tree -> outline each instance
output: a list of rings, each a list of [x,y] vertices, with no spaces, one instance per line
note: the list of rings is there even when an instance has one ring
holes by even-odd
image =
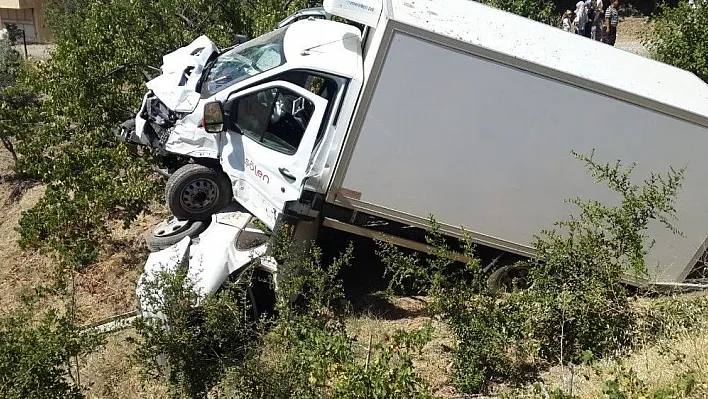
[[[96,260],[109,218],[121,217],[126,225],[147,208],[148,204],[160,197],[162,181],[152,175],[150,167],[156,160],[150,155],[139,157],[135,148],[115,141],[112,131],[128,118],[134,117],[146,90],[140,71],[161,66],[163,55],[189,43],[200,35],[206,35],[220,46],[231,45],[237,33],[255,34],[273,28],[268,24],[283,17],[302,2],[291,0],[269,0],[267,9],[260,3],[195,0],[168,0],[157,2],[146,0],[117,0],[108,2],[95,0],[51,0],[47,5],[46,19],[55,37],[56,47],[50,59],[33,70],[30,82],[43,99],[41,125],[17,145],[22,172],[47,184],[45,198],[24,215],[20,223],[21,244],[26,247],[46,247],[58,251],[78,267]]]
[[[555,11],[555,6],[553,2],[551,2],[540,0],[482,0],[481,2],[494,7],[540,22],[549,23],[551,17]]]
[[[34,112],[39,102],[37,96],[25,85],[18,81],[24,66],[20,54],[12,48],[11,43],[6,39],[0,39],[0,140],[5,148],[11,155],[17,167],[19,161],[12,140],[19,138],[30,126],[33,120]]]
[[[116,1],[108,2],[88,0],[67,1],[59,0],[48,3],[47,19],[56,39],[56,48],[49,60],[38,65],[32,72],[32,87],[45,98],[40,127],[17,144],[23,172],[47,184],[46,196],[32,209],[24,214],[20,222],[21,244],[26,247],[47,247],[60,253],[77,267],[94,262],[105,236],[107,219],[121,216],[127,225],[153,201],[158,199],[162,181],[149,175],[153,157],[137,157],[135,149],[115,141],[112,130],[125,120],[134,116],[145,89],[140,71],[149,66],[158,67],[164,54],[186,44],[201,34],[207,34],[224,44],[230,43],[230,32],[239,31],[241,14],[233,4],[225,2],[191,1]]]
[[[657,60],[690,71],[708,83],[708,43],[705,39],[708,34],[708,4],[699,0],[692,5],[685,1],[680,1],[676,7],[671,7],[665,3],[660,5],[646,36],[643,41],[654,53]]]

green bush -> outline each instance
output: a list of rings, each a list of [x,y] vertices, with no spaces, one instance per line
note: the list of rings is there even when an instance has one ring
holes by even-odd
[[[708,44],[705,39],[708,35],[708,6],[702,0],[695,1],[695,7],[690,6],[687,1],[682,0],[674,7],[664,1],[657,8],[657,13],[651,18],[652,23],[643,41],[655,55],[657,60],[692,72],[708,83]]]
[[[281,261],[282,284],[279,289],[276,326],[269,335],[264,338],[275,351],[282,354],[276,366],[280,371],[285,370],[288,377],[287,397],[308,398],[425,398],[430,397],[425,381],[413,371],[412,355],[423,347],[430,339],[430,327],[411,332],[397,331],[382,342],[373,343],[365,360],[357,355],[355,340],[345,330],[345,318],[348,314],[340,272],[351,263],[353,247],[349,246],[346,251],[329,265],[321,265],[321,252],[317,247],[295,246],[288,239],[289,235],[286,231],[274,249]]]
[[[12,48],[11,42],[6,39],[0,39],[0,87],[5,88],[3,87],[13,86],[16,82],[19,71],[22,65],[22,58],[19,52]]]
[[[282,262],[274,316],[247,322],[248,303],[243,299],[249,277],[244,277],[243,283],[206,298],[197,308],[192,305],[198,301],[184,270],[175,275],[161,274],[147,284],[149,295],[153,299],[144,304],[161,311],[167,321],[144,319],[135,324],[141,336],[136,354],[148,377],[161,369],[154,360],[162,357],[171,390],[174,396],[204,397],[210,390],[232,398],[265,398],[280,397],[307,398],[430,398],[425,381],[413,371],[412,357],[430,338],[430,327],[411,332],[397,331],[385,341],[373,343],[365,360],[358,353],[355,339],[348,334],[345,327],[346,308],[339,272],[351,262],[352,246],[330,265],[321,265],[321,251],[316,247],[294,246],[288,231],[278,230],[271,251]]]
[[[37,95],[22,81],[26,67],[19,53],[13,49],[8,40],[0,40],[0,140],[13,159],[16,169],[19,165],[19,160],[14,145],[14,141],[22,138],[32,131],[39,103]]]
[[[545,23],[551,23],[551,19],[555,11],[555,6],[554,2],[539,0],[486,0],[482,2],[497,8],[537,21]]]
[[[427,238],[428,243],[436,249],[436,253],[422,261],[417,256],[405,254],[391,244],[380,241],[378,253],[386,268],[386,273],[391,277],[389,289],[414,288],[419,292],[429,294],[431,299],[427,306],[429,313],[445,322],[457,341],[453,356],[453,372],[452,381],[457,388],[466,393],[486,393],[493,382],[518,381],[523,375],[527,357],[533,352],[533,343],[527,339],[533,327],[527,321],[528,312],[533,311],[525,301],[517,301],[518,297],[501,296],[490,291],[479,261],[474,255],[474,246],[468,238],[463,242],[463,254],[469,261],[463,264],[449,260],[445,255],[450,249],[445,243],[435,220],[431,217],[430,227]]]
[[[372,344],[370,357],[362,359],[356,355],[352,337],[348,336],[341,325],[325,325],[310,317],[302,317],[290,326],[298,340],[283,341],[283,337],[274,333],[266,337],[259,343],[261,350],[251,358],[229,370],[216,390],[222,396],[232,398],[388,398],[428,398],[432,397],[423,378],[415,374],[411,356],[419,351],[429,338],[430,327],[408,332],[398,330],[383,341]]]
[[[145,293],[141,304],[144,308],[155,309],[163,317],[149,317],[138,319],[134,325],[140,337],[134,357],[143,366],[144,376],[158,378],[165,375],[173,397],[185,396],[192,398],[205,397],[207,393],[218,381],[223,371],[245,359],[256,334],[256,327],[248,316],[251,310],[247,297],[246,285],[233,283],[227,284],[217,294],[209,296],[200,303],[192,281],[186,276],[186,270],[182,269],[176,274],[164,272],[151,277],[145,281]]]
[[[629,306],[628,294],[621,282],[622,275],[644,277],[647,271],[644,258],[651,243],[646,235],[647,225],[654,219],[679,234],[670,222],[674,217],[674,204],[683,176],[683,170],[671,170],[664,175],[653,174],[639,185],[632,182],[633,165],[623,168],[620,162],[600,164],[591,157],[575,154],[587,167],[598,182],[604,183],[622,199],[618,206],[609,207],[592,200],[570,200],[579,207],[579,214],[567,220],[556,223],[556,229],[545,231],[537,239],[535,245],[538,257],[530,271],[531,289],[528,294],[544,310],[534,317],[541,346],[541,356],[548,359],[576,362],[582,360],[583,352],[588,350],[599,356],[607,355],[631,343],[636,316]]]
[[[244,1],[244,15],[248,29],[247,33],[253,37],[263,34],[273,29],[280,20],[300,9],[313,7],[322,6],[322,0],[259,0],[257,1]]]
[[[0,397],[11,399],[42,398],[83,398],[80,376],[76,368],[77,358],[90,352],[103,343],[101,337],[88,332],[82,332],[74,323],[70,314],[63,314],[53,310],[38,312],[37,308],[25,306],[8,315],[0,316]]]
[[[381,243],[379,252],[391,281],[390,289],[404,287],[431,295],[429,311],[447,324],[458,342],[453,355],[454,372],[453,381],[458,388],[467,393],[486,392],[493,382],[517,382],[524,379],[524,373],[540,360],[556,363],[582,362],[588,353],[603,357],[627,348],[634,342],[638,314],[629,306],[628,293],[621,283],[622,275],[644,276],[646,272],[644,261],[647,250],[645,231],[649,222],[655,220],[677,233],[671,222],[674,215],[674,203],[683,175],[683,170],[671,170],[664,175],[653,174],[640,184],[634,184],[631,177],[634,164],[624,169],[620,162],[600,164],[593,157],[574,153],[586,166],[596,180],[607,185],[621,200],[619,205],[610,207],[591,200],[571,199],[579,209],[578,214],[555,224],[553,229],[544,231],[534,240],[537,258],[515,265],[528,269],[530,288],[500,295],[489,290],[479,262],[474,256],[474,247],[468,239],[463,242],[464,255],[471,260],[464,265],[445,259],[447,248],[433,219],[428,235],[428,243],[437,249],[435,256],[422,263],[417,256],[405,254],[390,244]],[[656,324],[651,323],[644,329],[657,329]]]
[[[7,30],[7,38],[10,44],[15,45],[19,43],[23,39],[24,33],[16,24],[12,23],[5,23],[5,27]]]

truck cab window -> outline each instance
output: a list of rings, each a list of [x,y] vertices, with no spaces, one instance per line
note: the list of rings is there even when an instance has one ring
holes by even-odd
[[[238,82],[282,65],[286,63],[283,41],[288,28],[284,27],[266,34],[220,54],[211,65],[207,67],[201,89],[201,98],[207,98],[228,87]]]
[[[331,103],[333,100],[339,88],[339,86],[337,82],[331,78],[304,70],[297,70],[293,71],[288,71],[274,77],[273,79],[286,81],[297,85],[323,98]]]
[[[235,123],[245,136],[271,149],[287,154],[295,153],[304,135],[314,110],[314,104],[310,101],[289,90],[282,88],[269,88],[243,97],[238,99],[233,106]]]

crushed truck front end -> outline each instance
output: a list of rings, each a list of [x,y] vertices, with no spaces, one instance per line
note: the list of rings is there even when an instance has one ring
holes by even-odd
[[[172,104],[159,101],[179,117],[171,131],[164,148],[169,152],[179,140],[186,148],[195,137],[207,137],[215,143],[213,168],[227,176],[233,190],[232,210],[225,209],[214,214],[209,227],[193,239],[188,237],[170,247],[151,254],[137,290],[138,297],[145,298],[147,284],[155,275],[164,272],[171,274],[181,268],[187,270],[201,298],[214,293],[230,278],[242,271],[257,259],[274,273],[278,270],[274,263],[265,256],[268,244],[264,242],[252,248],[243,247],[243,241],[259,234],[249,223],[256,218],[271,230],[307,197],[311,186],[321,187],[322,177],[336,160],[362,85],[361,33],[355,27],[322,19],[299,21],[212,57],[199,72],[201,76],[191,90]],[[220,104],[222,122],[219,131],[207,130],[210,125],[205,108],[216,103]],[[207,144],[194,142],[187,155],[212,150]],[[140,299],[145,314],[157,314],[144,299]],[[197,47],[178,54],[200,54]]]

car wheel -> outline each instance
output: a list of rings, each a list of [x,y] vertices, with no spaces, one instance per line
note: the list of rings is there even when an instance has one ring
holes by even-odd
[[[165,200],[172,214],[179,219],[198,220],[204,220],[229,204],[232,198],[231,182],[226,174],[217,169],[198,164],[187,164],[176,170],[168,179],[165,190]]]
[[[179,219],[174,216],[171,216],[161,222],[151,227],[145,235],[145,239],[148,249],[152,252],[160,251],[177,243],[185,237],[194,238],[203,232],[208,226],[209,222]]]
[[[511,292],[514,288],[527,289],[529,288],[528,272],[529,271],[527,267],[516,265],[507,265],[501,267],[490,274],[487,280],[489,291],[496,294],[500,294],[506,292]]]

